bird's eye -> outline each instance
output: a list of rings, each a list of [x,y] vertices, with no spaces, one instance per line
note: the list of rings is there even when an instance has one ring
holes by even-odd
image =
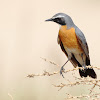
[[[55,19],[57,23],[58,22],[60,21],[60,18],[57,18]]]
[[[56,20],[60,20],[60,18],[56,18]]]

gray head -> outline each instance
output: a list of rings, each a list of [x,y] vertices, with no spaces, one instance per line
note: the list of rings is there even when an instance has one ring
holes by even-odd
[[[67,15],[63,13],[58,13],[51,18],[45,21],[52,21],[57,23],[61,25],[67,25],[68,28],[72,27],[73,25],[74,27],[74,24],[70,16]]]

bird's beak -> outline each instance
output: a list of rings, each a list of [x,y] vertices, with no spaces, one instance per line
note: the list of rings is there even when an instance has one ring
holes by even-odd
[[[50,19],[44,20],[47,21],[53,21],[51,17]]]

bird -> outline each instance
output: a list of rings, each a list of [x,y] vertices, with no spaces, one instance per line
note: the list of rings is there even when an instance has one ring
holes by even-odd
[[[59,31],[58,34],[57,41],[61,48],[61,49],[67,57],[68,59],[61,68],[60,71],[61,76],[62,74],[63,79],[64,77],[63,73],[65,69],[64,70],[64,66],[68,63],[66,62],[69,62],[69,60],[76,69],[77,66],[81,68],[79,68],[79,73],[82,78],[85,77],[89,76],[90,77],[95,79],[96,77],[97,79],[97,76],[93,68],[89,68],[85,67],[90,65],[91,67],[89,52],[89,48],[85,37],[83,33],[74,23],[71,17],[68,15],[64,13],[58,13],[56,14],[51,18],[44,21],[51,21],[56,23],[60,25]]]

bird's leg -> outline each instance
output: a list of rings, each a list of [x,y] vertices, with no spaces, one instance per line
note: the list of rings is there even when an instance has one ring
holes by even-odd
[[[61,68],[60,71],[60,76],[61,74],[64,79],[63,71],[64,72],[65,71],[64,67],[66,64],[70,59],[69,58]]]
[[[87,68],[85,64],[85,62],[83,58],[83,52],[81,55],[83,62],[83,66],[81,67],[85,67],[84,68],[83,72],[85,72]]]

